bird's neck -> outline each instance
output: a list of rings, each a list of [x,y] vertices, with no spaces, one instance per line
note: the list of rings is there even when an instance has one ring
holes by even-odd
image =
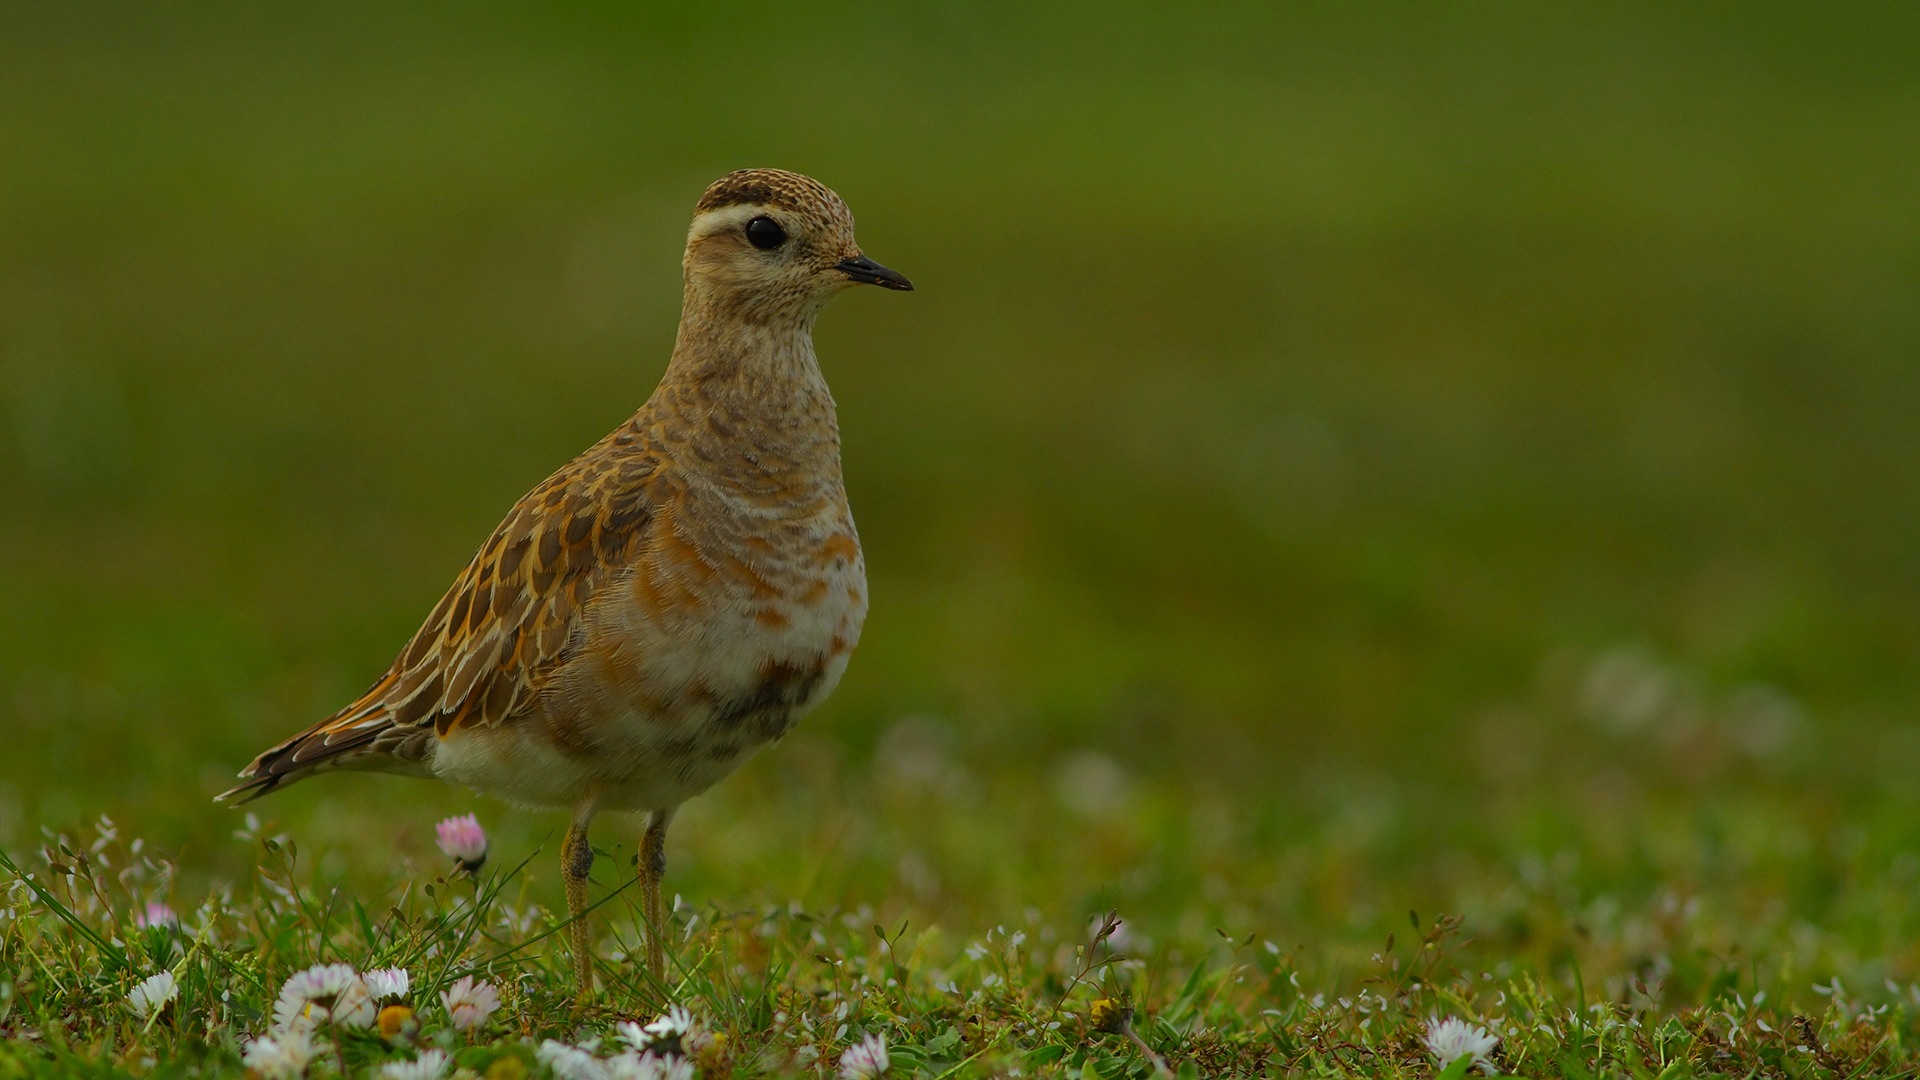
[[[715,482],[748,491],[840,487],[840,449],[836,409],[812,348],[812,317],[759,321],[740,318],[735,311],[707,306],[689,296],[666,375],[645,408],[663,441],[674,445],[683,466],[706,473]]]

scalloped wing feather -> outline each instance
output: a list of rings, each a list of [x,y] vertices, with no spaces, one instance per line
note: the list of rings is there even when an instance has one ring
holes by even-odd
[[[424,775],[432,741],[464,726],[499,726],[527,714],[545,683],[577,650],[586,605],[639,551],[655,510],[650,494],[657,458],[631,449],[637,434],[629,426],[582,454],[522,498],[465,568],[385,674],[365,694],[333,716],[261,754],[241,775],[246,782],[219,797],[251,799],[322,768],[367,768]]]

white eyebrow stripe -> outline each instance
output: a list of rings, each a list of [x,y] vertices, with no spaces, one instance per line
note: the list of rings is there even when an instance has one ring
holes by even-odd
[[[695,217],[689,229],[689,241],[742,227],[755,217],[768,216],[780,220],[779,213],[776,209],[763,204],[745,204],[738,203],[702,212]]]

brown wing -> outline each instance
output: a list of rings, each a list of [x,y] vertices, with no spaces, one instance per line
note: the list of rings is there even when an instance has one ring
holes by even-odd
[[[327,720],[263,753],[240,775],[247,782],[220,796],[254,798],[317,769],[360,766],[408,771],[409,762],[419,767],[433,738],[467,725],[499,725],[525,713],[549,675],[568,660],[578,645],[585,605],[634,557],[654,513],[649,493],[657,459],[632,447],[638,435],[630,425],[575,459],[522,498],[454,582],[389,670],[360,698]]]

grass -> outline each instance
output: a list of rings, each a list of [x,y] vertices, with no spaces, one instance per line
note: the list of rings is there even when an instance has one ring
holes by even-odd
[[[1780,947],[1844,957],[1844,944],[1804,922],[1729,934],[1741,922],[1698,898],[1667,894],[1638,911],[1605,899],[1578,903],[1571,860],[1523,868],[1531,888],[1489,887],[1475,916],[1405,914],[1369,956],[1347,956],[1321,942],[1282,941],[1236,926],[1155,943],[1116,914],[1066,924],[1031,909],[976,934],[956,934],[861,907],[810,909],[797,901],[756,907],[675,903],[667,985],[655,985],[631,959],[643,952],[634,893],[613,873],[591,917],[606,923],[601,994],[585,1005],[574,1000],[562,923],[532,895],[527,861],[472,876],[409,867],[377,890],[346,891],[301,859],[296,841],[249,818],[231,842],[258,860],[246,885],[223,887],[171,922],[135,917],[172,890],[177,869],[103,821],[85,838],[51,840],[43,867],[27,872],[11,863],[3,958],[8,968],[0,1076],[97,1075],[103,1071],[225,1076],[239,1070],[243,1047],[272,1028],[275,997],[291,974],[319,963],[408,969],[414,1026],[397,1035],[325,1023],[315,1072],[358,1075],[436,1048],[481,1076],[542,1075],[541,1046],[551,1041],[617,1054],[619,1021],[647,1021],[669,1001],[685,1007],[714,1038],[686,1048],[703,1076],[795,1075],[832,1067],[854,1042],[881,1035],[898,1075],[1351,1075],[1429,1077],[1439,1071],[1425,1040],[1435,1018],[1468,1017],[1500,1038],[1488,1069],[1512,1075],[1679,1077],[1716,1075],[1889,1076],[1909,1071],[1920,1012],[1920,985],[1866,987],[1861,967],[1808,992],[1808,973],[1779,965]],[[504,1007],[477,1029],[452,1028],[441,995],[462,977],[496,986]],[[159,970],[173,974],[179,997],[149,1019],[126,1006],[131,987]],[[1564,967],[1523,962],[1541,931],[1563,938],[1544,949],[1568,957]],[[1556,926],[1527,929],[1572,902]]]
[[[322,960],[410,966],[425,1039],[450,1037],[436,994],[468,967],[502,988],[503,1011],[450,1046],[472,1060],[601,1036],[667,997],[609,959],[605,998],[576,1015],[555,924],[557,824],[432,785],[330,776],[258,803],[259,827],[209,802],[244,760],[363,689],[511,500],[638,405],[671,346],[685,213],[705,182],[745,163],[810,170],[849,197],[868,251],[920,286],[912,296],[847,296],[819,328],[872,580],[873,616],[842,688],[793,736],[683,811],[669,840],[678,1000],[728,1039],[709,1075],[828,1071],[855,1036],[885,1033],[899,1073],[1146,1073],[1140,1046],[1091,1022],[1094,1000],[1130,1004],[1133,1031],[1175,1071],[1429,1076],[1426,1023],[1453,1015],[1493,1029],[1500,1069],[1530,1076],[1909,1076],[1920,965],[1920,500],[1915,500],[1917,149],[1911,6],[1807,16],[1797,6],[1301,10],[1225,5],[1177,19],[1123,0],[1094,7],[998,5],[809,13],[741,4],[691,17],[644,5],[545,11],[19,8],[0,20],[0,822],[0,1072],[231,1074],[285,978]],[[633,949],[630,825],[598,827],[606,956]],[[446,877],[431,823],[476,809],[494,839],[485,883]],[[121,1003],[158,966],[178,967],[182,998],[149,1029]],[[354,1069],[401,1051],[352,1035],[334,1041]],[[181,934],[131,925],[150,900],[184,914]],[[1079,955],[1110,910],[1125,931]]]

